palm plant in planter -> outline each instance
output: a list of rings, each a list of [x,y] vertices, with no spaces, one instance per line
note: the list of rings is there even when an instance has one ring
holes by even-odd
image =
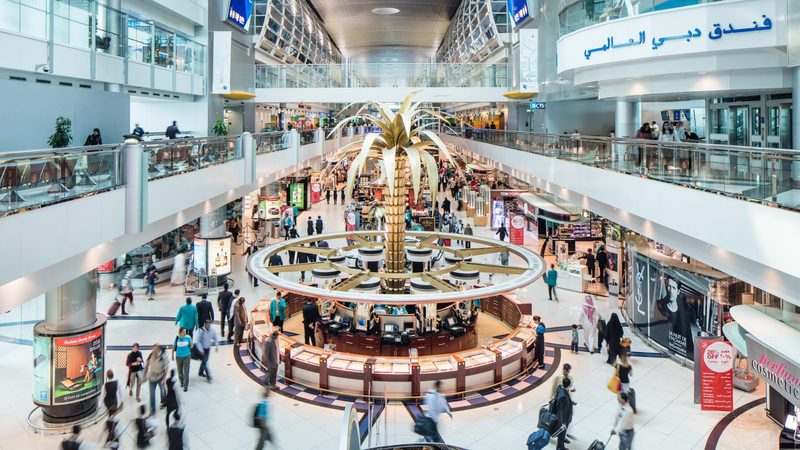
[[[456,166],[444,142],[431,130],[425,129],[438,123],[429,119],[439,119],[447,123],[447,118],[435,111],[419,107],[421,102],[412,103],[417,92],[413,92],[406,97],[396,113],[383,103],[367,102],[352,116],[341,121],[329,134],[334,134],[342,126],[354,119],[362,119],[380,128],[381,133],[369,133],[365,135],[360,151],[354,158],[347,175],[346,193],[351,199],[354,182],[364,169],[368,159],[377,159],[385,174],[388,193],[386,205],[386,241],[385,268],[387,273],[405,273],[405,250],[404,246],[405,214],[407,195],[406,181],[410,178],[416,199],[421,195],[422,168],[425,168],[432,201],[436,202],[438,183],[438,167],[435,158],[429,151],[437,151]],[[405,280],[401,278],[391,278],[387,280],[388,294],[403,293]],[[370,114],[360,114],[370,106],[374,106],[380,114],[380,118]]]
[[[68,147],[72,140],[71,129],[71,120],[60,115],[56,120],[55,129],[53,134],[48,137],[48,144],[53,148],[61,148]]]

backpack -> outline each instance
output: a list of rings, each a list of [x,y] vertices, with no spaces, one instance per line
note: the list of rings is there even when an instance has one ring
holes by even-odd
[[[167,431],[168,439],[168,450],[181,450],[184,448],[183,443],[183,439],[184,427],[169,427]]]
[[[153,430],[147,427],[146,418],[142,417],[134,419],[137,427],[137,436],[136,440],[138,448],[144,448],[149,447],[151,438],[153,437]]]
[[[80,446],[80,442],[78,442],[77,437],[78,436],[74,435],[61,442],[61,449],[64,450],[79,450]]]
[[[264,401],[260,401],[255,407],[253,411],[253,419],[252,426],[256,428],[263,428],[266,424],[266,404]]]

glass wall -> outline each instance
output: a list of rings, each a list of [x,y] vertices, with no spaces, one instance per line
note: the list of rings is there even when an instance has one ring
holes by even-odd
[[[173,33],[155,26],[154,45],[155,65],[171,69],[174,65],[174,58],[175,36]]]
[[[127,54],[128,59],[137,62],[150,64],[152,57],[151,49],[152,37],[152,26],[147,22],[139,20],[130,17],[127,22],[127,35],[128,33],[127,45],[128,49]]]
[[[116,56],[124,56],[123,28],[124,24],[124,14],[119,11],[104,5],[98,4],[96,26],[95,43],[96,51]]]
[[[62,0],[54,3],[54,27],[53,34],[55,43],[80,48],[89,48],[92,40],[91,21],[92,2],[89,0]]]
[[[7,31],[18,33],[41,39],[48,39],[47,0],[0,0],[0,29]]]

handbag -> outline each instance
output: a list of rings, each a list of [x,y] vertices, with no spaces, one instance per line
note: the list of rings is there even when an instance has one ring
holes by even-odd
[[[621,390],[621,382],[619,376],[615,373],[611,378],[608,383],[607,386],[608,390],[615,394],[618,394]]]
[[[196,347],[197,346],[192,345],[190,348],[190,358],[193,360],[200,360],[203,358],[202,357],[199,351]]]
[[[430,436],[434,434],[434,423],[433,419],[423,415],[416,418],[413,430],[413,432],[422,436]]]

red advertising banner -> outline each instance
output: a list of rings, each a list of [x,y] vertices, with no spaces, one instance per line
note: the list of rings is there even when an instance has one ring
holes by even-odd
[[[314,204],[320,202],[321,198],[322,187],[322,183],[320,182],[313,182],[311,185],[311,203]]]
[[[701,411],[733,411],[733,377],[734,351],[730,343],[725,341],[710,342],[706,341],[700,341],[701,358],[697,358],[701,366],[701,374],[700,378],[701,388]]]
[[[101,337],[103,333],[103,328],[98,329],[83,335],[65,337],[61,338],[56,338],[55,342],[57,346],[73,346],[86,344],[91,342]]]
[[[510,225],[509,236],[509,240],[511,244],[520,245],[524,245],[525,217],[522,215],[514,213],[510,213],[511,217],[509,221]]]
[[[346,213],[346,231],[357,231],[357,222],[356,213],[353,211],[349,211],[347,212]]]

